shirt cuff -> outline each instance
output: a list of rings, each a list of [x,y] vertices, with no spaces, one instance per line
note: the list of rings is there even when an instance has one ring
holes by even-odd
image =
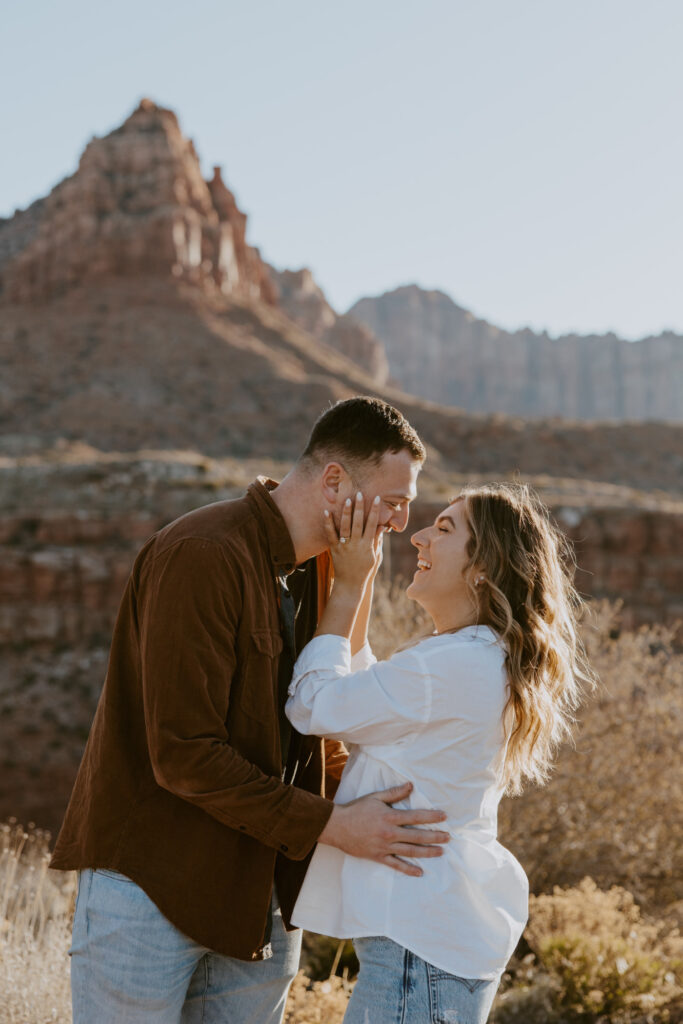
[[[340,676],[348,675],[351,670],[351,662],[350,641],[345,637],[332,634],[323,634],[312,639],[304,648],[294,665],[292,681],[288,689],[288,696],[294,696],[298,683],[304,675],[310,672],[324,670]]]

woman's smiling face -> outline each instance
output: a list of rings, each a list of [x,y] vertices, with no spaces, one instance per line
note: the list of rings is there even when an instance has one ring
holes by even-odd
[[[422,605],[433,618],[438,631],[476,621],[477,609],[467,580],[463,574],[469,562],[467,547],[471,537],[465,514],[464,499],[457,499],[439,515],[432,525],[412,535],[411,542],[418,551],[418,567],[406,592],[409,597]],[[471,568],[467,575],[473,582],[476,575]]]

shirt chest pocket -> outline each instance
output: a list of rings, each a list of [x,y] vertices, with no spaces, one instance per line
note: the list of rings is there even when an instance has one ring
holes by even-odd
[[[278,718],[277,695],[278,664],[283,645],[282,638],[279,633],[269,630],[257,630],[250,633],[243,665],[239,701],[241,709],[250,717],[262,721],[274,721]]]

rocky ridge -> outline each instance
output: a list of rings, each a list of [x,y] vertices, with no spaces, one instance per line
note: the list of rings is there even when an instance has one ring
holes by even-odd
[[[376,385],[381,386],[388,382],[389,368],[384,346],[366,325],[350,316],[336,313],[315,281],[311,272],[307,267],[296,271],[287,270],[279,271],[270,266],[270,271],[278,304],[290,318],[312,336],[346,356],[366,372]]]
[[[117,275],[136,277],[163,274],[200,284],[207,290],[273,303],[274,297],[268,272],[258,253],[246,244],[246,216],[238,209],[234,196],[222,181],[220,168],[216,166],[212,180],[204,181],[193,142],[183,136],[175,114],[145,99],[123,124],[103,138],[94,138],[82,154],[77,171],[54,188],[50,195],[0,222],[0,304],[43,302],[61,296],[74,287]]]
[[[613,335],[566,335],[554,338],[525,329],[510,333],[476,317],[441,291],[427,291],[413,284],[375,297],[362,298],[350,308],[348,315],[366,325],[384,344],[391,375],[405,391],[448,406],[456,406],[468,412],[494,412],[523,417],[561,417],[586,420],[656,420],[683,421],[683,337],[669,332],[630,343]]]

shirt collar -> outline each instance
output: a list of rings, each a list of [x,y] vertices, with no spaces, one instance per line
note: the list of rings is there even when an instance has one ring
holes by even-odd
[[[254,505],[265,530],[270,556],[276,575],[287,575],[296,567],[296,557],[293,543],[285,521],[278,507],[269,492],[278,486],[277,482],[264,476],[259,476],[246,490]]]

